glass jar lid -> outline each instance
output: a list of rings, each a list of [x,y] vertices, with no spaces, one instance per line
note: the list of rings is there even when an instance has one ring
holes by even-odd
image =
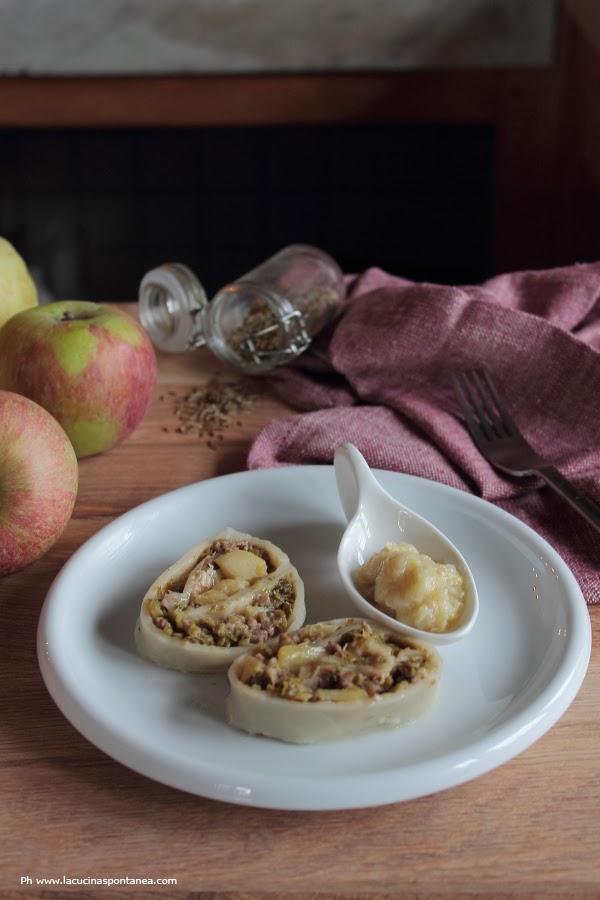
[[[203,331],[202,317],[208,304],[208,298],[201,283],[193,272],[186,266],[180,263],[167,263],[147,272],[141,282],[138,295],[140,321],[154,343],[159,349],[171,352],[184,352],[204,345],[206,341]]]

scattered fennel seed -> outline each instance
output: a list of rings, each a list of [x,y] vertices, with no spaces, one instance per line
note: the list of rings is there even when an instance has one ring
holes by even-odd
[[[242,380],[228,381],[215,377],[202,386],[195,387],[187,394],[175,400],[174,409],[180,424],[175,431],[185,434],[193,433],[201,437],[209,437],[208,446],[215,450],[216,444],[211,440],[214,436],[222,439],[221,432],[232,425],[242,425],[238,415],[252,408],[258,399],[258,394],[248,382]]]

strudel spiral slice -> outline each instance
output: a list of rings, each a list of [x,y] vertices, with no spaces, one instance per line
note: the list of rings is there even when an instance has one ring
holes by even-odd
[[[306,625],[295,632],[288,632],[255,647],[235,660],[228,671],[230,693],[227,701],[229,722],[239,729],[293,743],[314,743],[339,739],[376,729],[396,727],[414,721],[435,701],[441,670],[441,659],[434,648],[407,640],[369,620],[347,618]]]
[[[251,646],[301,626],[305,617],[304,587],[302,580],[286,554],[271,542],[228,528],[193,547],[156,579],[144,596],[135,630],[136,647],[141,656],[160,666],[187,672],[202,672],[227,668],[235,657]]]

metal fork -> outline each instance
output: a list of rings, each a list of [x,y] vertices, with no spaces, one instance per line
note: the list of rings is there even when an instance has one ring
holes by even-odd
[[[546,481],[559,495],[600,531],[600,507],[584,495],[549,462],[540,456],[529,444],[518,429],[487,372],[461,373],[453,377],[453,384],[471,437],[482,454],[493,466],[506,473],[518,477],[536,474]]]

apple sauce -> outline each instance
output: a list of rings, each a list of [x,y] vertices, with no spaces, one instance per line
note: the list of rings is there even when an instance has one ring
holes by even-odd
[[[449,632],[456,625],[463,611],[465,591],[462,576],[454,565],[449,563],[438,563],[425,554],[421,553],[411,544],[388,542],[380,551],[374,554],[355,571],[354,576],[355,586],[365,598],[383,612],[404,623],[418,629],[435,633]]]

